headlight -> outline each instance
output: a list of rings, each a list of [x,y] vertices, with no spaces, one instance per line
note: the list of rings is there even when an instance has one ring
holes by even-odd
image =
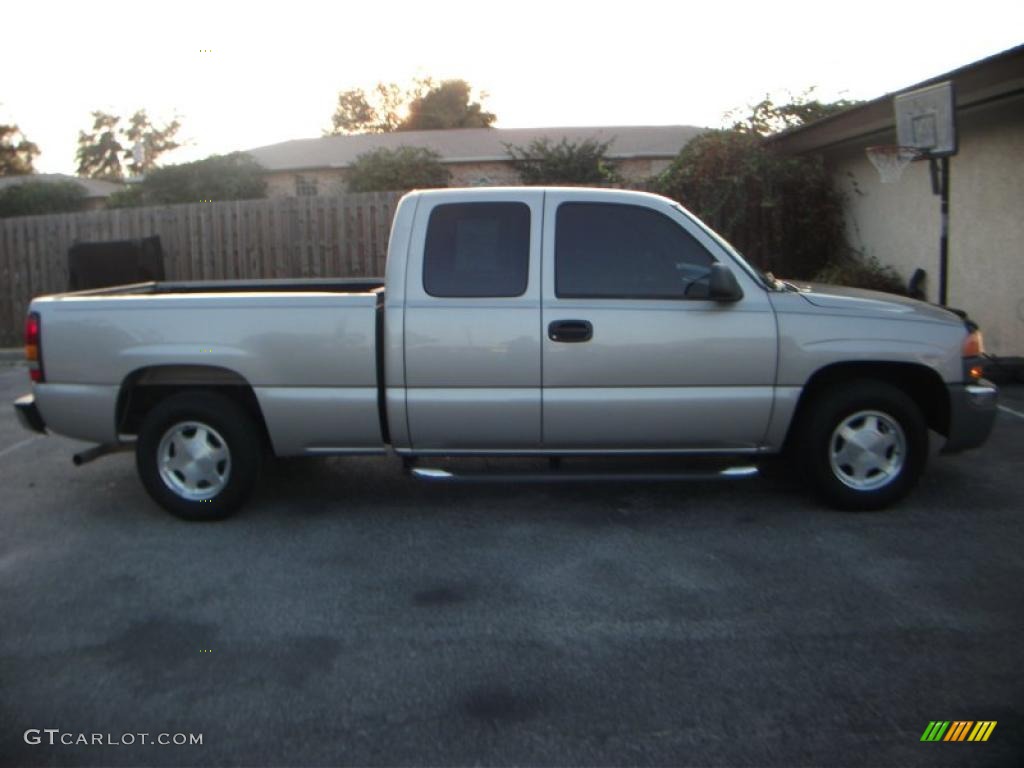
[[[982,332],[976,329],[968,333],[964,341],[962,347],[962,355],[964,358],[975,357],[981,357],[985,352]]]

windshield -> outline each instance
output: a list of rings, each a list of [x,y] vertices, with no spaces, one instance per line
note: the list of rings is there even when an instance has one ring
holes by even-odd
[[[716,232],[678,203],[673,203],[673,207],[684,215],[730,254],[741,267],[764,287],[770,290],[780,291],[785,289],[784,284],[773,276],[764,272],[748,263],[741,253]]]

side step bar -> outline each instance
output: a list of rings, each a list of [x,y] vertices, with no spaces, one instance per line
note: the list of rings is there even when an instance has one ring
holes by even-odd
[[[654,482],[677,481],[702,481],[753,478],[759,475],[757,466],[736,466],[714,471],[650,472],[577,472],[565,470],[545,472],[455,472],[434,468],[411,468],[410,473],[417,479],[432,482],[491,483],[498,482],[533,483],[574,482]]]

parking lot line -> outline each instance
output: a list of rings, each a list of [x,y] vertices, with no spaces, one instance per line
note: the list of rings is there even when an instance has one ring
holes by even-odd
[[[1019,411],[1015,410],[1003,405],[999,405],[998,408],[1003,411],[1007,413],[1011,414],[1021,419],[1024,419],[1024,413]]]
[[[7,448],[0,451],[0,458],[18,449],[27,445],[37,439],[38,439],[38,436],[31,436]]]

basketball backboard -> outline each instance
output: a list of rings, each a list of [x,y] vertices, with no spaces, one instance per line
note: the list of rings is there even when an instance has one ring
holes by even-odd
[[[925,157],[940,157],[954,155],[957,151],[957,142],[955,126],[955,96],[952,82],[947,81],[897,95],[894,99],[894,106],[898,145],[905,147],[911,147],[922,151]]]

